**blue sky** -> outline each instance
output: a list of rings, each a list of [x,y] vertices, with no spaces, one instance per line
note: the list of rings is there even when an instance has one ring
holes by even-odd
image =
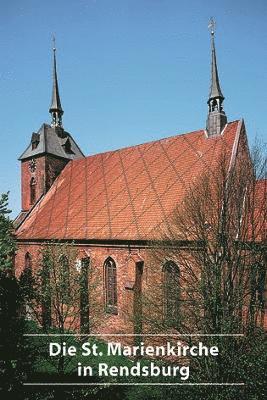
[[[214,16],[217,22],[216,37],[217,56],[221,85],[225,98],[225,110],[229,120],[244,118],[251,143],[256,134],[262,138],[266,133],[267,107],[267,4],[266,0],[228,0],[222,1],[174,0],[13,0],[1,3],[0,28],[0,144],[1,148],[0,167],[0,193],[10,190],[10,204],[14,216],[20,209],[20,166],[17,159],[28,144],[33,131],[37,131],[42,123],[50,121],[49,109],[51,92],[51,37],[54,32],[57,40],[59,85],[64,113],[63,121],[65,129],[71,132],[86,155],[140,143],[176,134],[204,128],[207,114],[207,101],[210,79],[210,44],[207,26],[210,16]]]

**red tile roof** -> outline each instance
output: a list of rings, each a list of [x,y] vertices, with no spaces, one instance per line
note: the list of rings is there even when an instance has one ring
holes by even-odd
[[[221,151],[226,150],[230,158],[239,129],[240,120],[227,125],[222,135],[214,137],[207,138],[204,130],[197,131],[114,151],[98,154],[69,162],[48,192],[34,208],[26,219],[18,229],[17,234],[18,239],[106,239],[145,240],[155,238],[157,230],[160,224],[168,224],[168,218],[175,206],[181,202],[190,183],[198,177],[205,169],[214,167]]]

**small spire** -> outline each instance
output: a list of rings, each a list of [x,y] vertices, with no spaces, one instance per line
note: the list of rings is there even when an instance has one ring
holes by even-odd
[[[227,118],[223,109],[223,105],[224,97],[221,90],[219,80],[217,65],[215,45],[214,37],[215,35],[215,22],[212,17],[208,26],[210,30],[211,38],[211,83],[209,97],[208,102],[209,110],[207,122],[207,131],[209,136],[216,134],[220,134],[227,122]]]
[[[53,81],[52,96],[51,105],[49,110],[49,114],[50,112],[52,116],[51,126],[56,127],[62,127],[62,116],[64,112],[61,106],[61,102],[60,100],[58,84],[57,75],[56,55],[56,51],[55,38],[54,35],[52,39],[53,43]]]

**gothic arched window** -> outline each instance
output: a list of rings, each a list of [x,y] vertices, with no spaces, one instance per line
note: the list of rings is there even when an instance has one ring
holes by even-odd
[[[86,257],[81,259],[80,281],[80,329],[81,333],[86,334],[84,333],[89,333],[89,292],[88,281],[89,269],[90,261],[89,257]]]
[[[32,177],[30,183],[30,204],[34,204],[36,200],[36,181],[34,177]]]
[[[180,290],[180,286],[179,282],[180,272],[178,266],[172,261],[167,261],[163,267],[163,280],[164,302],[164,317],[165,321],[168,325],[176,328],[179,322],[179,318]]]
[[[32,268],[32,261],[31,256],[29,252],[28,251],[25,255],[24,267],[25,271],[26,269],[29,270]]]
[[[31,307],[31,300],[33,299],[34,291],[34,283],[32,271],[32,258],[29,252],[28,251],[25,255],[24,260],[24,268],[20,276],[20,285],[22,292],[23,301],[22,308],[22,312],[24,315],[25,319],[31,320],[33,316],[33,311]]]
[[[52,298],[51,291],[51,277],[50,258],[48,254],[44,252],[43,257],[41,264],[42,266],[41,274],[42,298],[41,296],[42,306],[42,325],[45,329],[46,328],[50,327],[52,322],[51,307]]]
[[[62,298],[65,304],[69,302],[70,292],[70,279],[69,262],[68,257],[65,255],[61,255],[59,259],[60,273],[60,289],[62,293]]]
[[[106,299],[106,311],[112,313],[117,314],[117,278],[116,265],[113,259],[109,257],[105,262],[104,265],[105,283]]]
[[[251,267],[253,268],[253,272],[250,284],[251,286],[251,294],[253,298],[254,296],[254,302],[257,302],[261,309],[264,310],[265,306],[266,298],[266,269],[261,263],[257,263]]]

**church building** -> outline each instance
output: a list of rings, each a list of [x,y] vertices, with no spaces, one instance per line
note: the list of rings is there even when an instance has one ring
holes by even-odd
[[[44,123],[37,132],[32,133],[29,144],[19,158],[21,165],[21,211],[15,222],[17,246],[15,269],[18,277],[26,266],[32,265],[33,270],[38,269],[40,247],[48,242],[57,241],[74,244],[78,251],[80,260],[89,262],[91,267],[97,269],[102,280],[102,288],[99,301],[103,304],[103,325],[99,324],[98,332],[125,332],[125,306],[133,303],[136,294],[145,283],[149,274],[149,266],[147,262],[147,254],[154,241],[159,239],[159,232],[168,226],[173,210],[183,202],[190,184],[197,181],[207,168],[213,168],[222,152],[226,153],[230,163],[234,163],[241,146],[247,148],[246,130],[243,120],[228,121],[223,107],[224,97],[219,80],[214,39],[214,30],[211,34],[211,84],[208,102],[208,111],[206,127],[151,142],[89,156],[85,156],[74,138],[63,126],[63,110],[60,98],[57,72],[56,49],[53,49],[53,78],[52,99],[49,111],[51,115],[51,124]]]

